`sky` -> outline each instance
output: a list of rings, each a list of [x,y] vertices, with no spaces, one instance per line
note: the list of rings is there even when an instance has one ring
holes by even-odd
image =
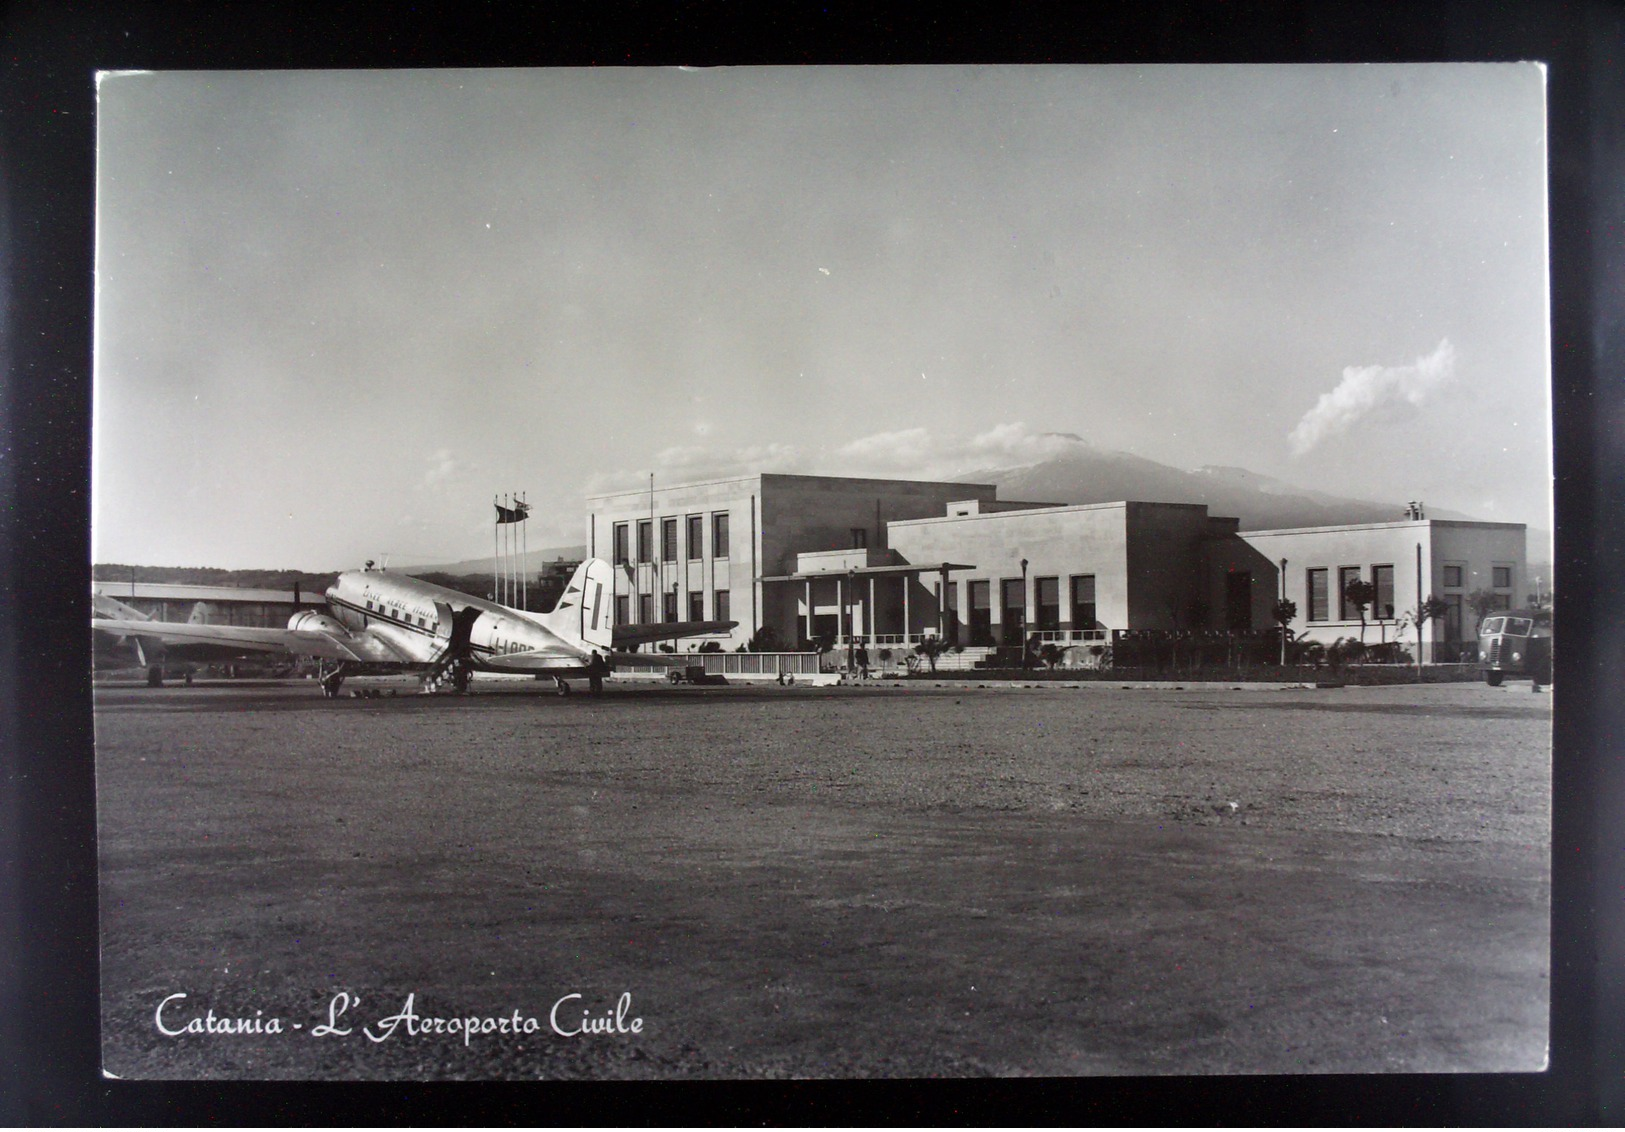
[[[400,566],[488,554],[495,494],[528,493],[530,548],[581,543],[587,493],[761,471],[941,478],[1033,462],[1076,440],[1186,468],[1227,464],[1353,498],[1407,501],[1551,529],[1544,72],[1536,65],[601,69],[104,74],[99,85],[92,539],[95,562],[336,570],[385,556]]]

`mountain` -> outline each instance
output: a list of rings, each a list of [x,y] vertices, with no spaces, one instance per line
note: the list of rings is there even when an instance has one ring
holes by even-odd
[[[955,478],[963,482],[996,483],[1002,500],[1082,504],[1128,500],[1179,503],[1206,503],[1211,515],[1239,518],[1241,530],[1255,530],[1402,520],[1405,504],[1354,499],[1308,489],[1238,467],[1211,466],[1185,471],[1134,455],[1081,445],[1042,462],[1011,468],[991,469]],[[1467,519],[1462,513],[1426,507],[1429,518]]]

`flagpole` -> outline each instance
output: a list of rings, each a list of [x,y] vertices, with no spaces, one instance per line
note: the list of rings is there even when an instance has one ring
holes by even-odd
[[[492,596],[493,600],[500,601],[500,591],[498,583],[499,546],[500,532],[500,512],[494,510],[498,507],[497,497],[494,493],[493,498],[494,515],[493,536],[493,591]]]
[[[521,551],[520,558],[521,580],[521,609],[528,609],[528,504],[522,501],[521,505],[524,509],[524,516],[521,521]]]

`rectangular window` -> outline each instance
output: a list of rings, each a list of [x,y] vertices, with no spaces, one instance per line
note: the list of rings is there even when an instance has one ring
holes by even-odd
[[[661,536],[662,562],[676,562],[678,558],[678,520],[674,517],[662,518],[661,525]]]
[[[663,621],[674,622],[678,620],[678,595],[674,592],[669,592],[663,595]]]
[[[1073,629],[1094,629],[1097,624],[1096,599],[1096,581],[1094,575],[1077,575],[1071,577],[1072,625]]]
[[[714,601],[713,608],[713,618],[717,620],[730,620],[730,590],[716,590],[713,596]]]
[[[850,544],[852,549],[861,549],[867,547],[867,528],[850,528],[850,535],[851,540]]]
[[[1497,593],[1493,595],[1493,609],[1501,611],[1511,610],[1511,604],[1510,595]]]
[[[1359,567],[1341,567],[1338,572],[1338,592],[1340,600],[1340,620],[1356,620],[1361,617],[1358,605],[1347,596],[1347,590],[1350,584],[1361,580],[1361,571]]]
[[[991,582],[986,580],[968,582],[969,616],[969,623],[972,645],[984,646],[993,644],[991,628]]]
[[[1492,584],[1494,589],[1510,589],[1512,585],[1512,568],[1508,566],[1497,565],[1492,568]]]
[[[616,625],[629,624],[630,609],[630,600],[628,595],[616,595],[614,609]]]
[[[614,523],[612,540],[613,544],[613,564],[619,566],[627,564],[628,560],[628,545],[629,537],[628,523]]]
[[[689,604],[688,619],[692,621],[699,621],[704,620],[703,603],[703,591],[689,592]]]
[[[1396,616],[1394,585],[1394,566],[1390,564],[1372,566],[1372,578],[1376,593],[1374,604],[1374,618],[1381,620],[1390,620]]]
[[[946,585],[946,589],[942,590],[942,582],[938,583],[939,595],[946,613],[944,620],[944,631],[948,642],[958,641],[959,616],[958,583],[950,580]]]
[[[1003,642],[1008,645],[1020,645],[1024,639],[1023,635],[1025,611],[1025,583],[1023,579],[1006,579],[1001,582],[1001,623]]]
[[[717,559],[725,559],[729,557],[729,513],[725,512],[713,513],[712,519],[713,535],[713,556]]]
[[[1060,617],[1060,594],[1058,577],[1041,577],[1035,579],[1036,595],[1036,628],[1042,632],[1059,629]]]
[[[1324,568],[1307,569],[1307,608],[1306,621],[1326,621],[1329,617],[1328,569]]]
[[[654,621],[654,599],[652,594],[641,594],[639,598],[639,622],[644,623],[650,623]]]
[[[1442,567],[1442,583],[1445,588],[1461,588],[1463,584],[1463,567],[1458,564],[1447,564]]]
[[[687,558],[691,561],[703,559],[703,515],[692,515],[687,517],[686,523],[687,529]]]
[[[1444,638],[1446,642],[1455,643],[1462,641],[1463,613],[1463,594],[1450,594],[1445,596],[1446,607],[1444,621]]]
[[[637,527],[637,562],[642,563],[648,563],[653,561],[653,529],[652,520],[639,520]]]

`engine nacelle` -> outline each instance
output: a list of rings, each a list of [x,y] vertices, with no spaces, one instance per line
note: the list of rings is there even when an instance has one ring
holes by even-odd
[[[305,610],[294,613],[288,624],[288,630],[300,630],[319,631],[342,636],[348,636],[348,630],[339,622],[329,615],[313,610]]]

